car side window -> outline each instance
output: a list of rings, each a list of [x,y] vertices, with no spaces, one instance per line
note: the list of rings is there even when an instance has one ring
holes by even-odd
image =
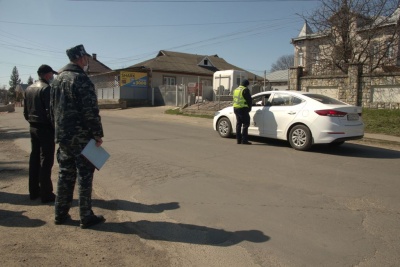
[[[292,105],[297,105],[303,102],[304,100],[301,99],[297,97],[293,96],[292,95],[291,101]]]
[[[253,106],[265,106],[270,96],[270,94],[266,95],[263,95],[255,97],[253,97],[252,102]]]
[[[252,100],[252,105],[255,106],[263,106],[263,97],[261,96],[257,96],[256,98],[255,96]]]
[[[271,103],[272,106],[291,106],[299,104],[304,101],[303,100],[294,96],[293,96],[289,94],[277,93],[273,96]]]
[[[271,106],[283,106],[285,105],[285,101],[281,94],[275,93],[271,101]]]

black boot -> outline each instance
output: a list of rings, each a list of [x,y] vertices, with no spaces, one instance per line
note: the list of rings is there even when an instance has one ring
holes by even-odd
[[[97,224],[101,223],[105,221],[105,218],[101,215],[93,215],[95,214],[87,216],[85,218],[81,220],[80,227],[83,229],[90,227]]]

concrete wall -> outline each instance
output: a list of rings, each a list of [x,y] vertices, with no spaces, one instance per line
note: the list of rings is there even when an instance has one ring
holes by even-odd
[[[291,68],[289,74],[289,86],[290,90],[305,91],[309,91],[316,92],[331,96],[347,103],[368,108],[400,109],[400,73],[385,73],[363,74],[361,65],[355,64],[350,66],[347,75],[327,75],[311,76],[303,75],[302,67]]]

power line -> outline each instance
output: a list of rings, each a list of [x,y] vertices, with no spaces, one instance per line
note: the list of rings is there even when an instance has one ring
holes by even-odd
[[[281,24],[269,25],[262,24],[257,26],[250,26],[244,29],[232,32],[217,36],[202,40],[184,44],[168,48],[164,48],[163,50],[170,50],[172,51],[178,49],[185,48],[187,51],[191,46],[191,49],[196,48],[203,47],[226,42],[239,39],[262,34],[263,32],[276,30],[285,27]],[[158,50],[150,53],[146,53],[139,55],[121,58],[105,62],[105,63],[110,64],[120,64],[128,62],[136,61],[145,58],[158,52]],[[288,22],[295,23],[296,21],[292,19],[293,20]]]
[[[200,23],[176,24],[160,24],[138,25],[82,25],[60,24],[52,24],[30,23],[12,21],[8,21],[0,20],[0,23],[14,24],[27,25],[37,26],[60,27],[68,27],[91,28],[137,28],[160,27],[174,27],[197,26],[203,26],[218,25],[237,24],[254,23],[265,22],[284,21],[291,18],[279,18],[281,19],[260,20],[240,21],[222,22]]]

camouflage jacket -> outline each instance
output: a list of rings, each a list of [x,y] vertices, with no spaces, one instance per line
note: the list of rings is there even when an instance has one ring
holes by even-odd
[[[94,85],[84,71],[76,64],[70,63],[60,70],[59,74],[52,84],[50,96],[50,115],[55,128],[55,139],[56,143],[60,143],[66,145],[79,145],[86,144],[92,138],[96,139],[103,137],[103,130]]]

